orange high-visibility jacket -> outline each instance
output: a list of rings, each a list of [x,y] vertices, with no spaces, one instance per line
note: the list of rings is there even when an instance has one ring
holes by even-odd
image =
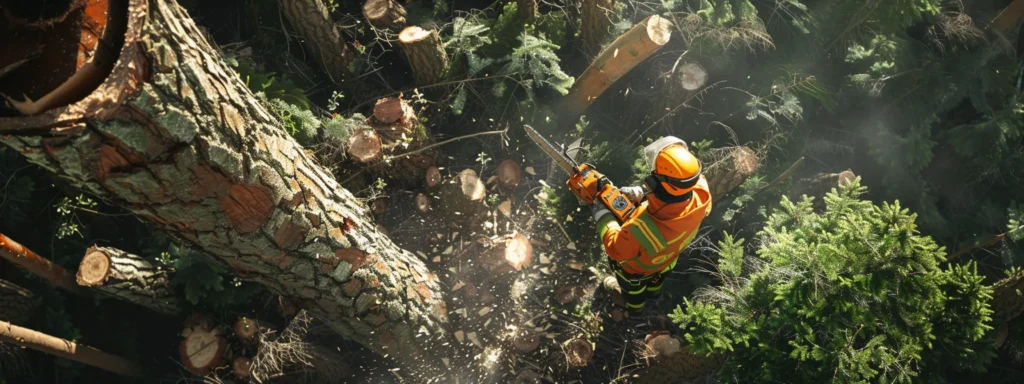
[[[621,225],[615,220],[614,215],[607,214],[599,218],[597,228],[608,256],[620,264],[627,274],[647,275],[662,272],[673,267],[680,253],[695,237],[702,221],[710,211],[712,205],[710,193],[706,179],[702,175],[693,190],[691,198],[686,201],[670,204],[665,203],[652,194],[638,207],[633,217]]]

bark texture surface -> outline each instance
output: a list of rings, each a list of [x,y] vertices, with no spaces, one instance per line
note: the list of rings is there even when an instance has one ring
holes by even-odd
[[[440,354],[433,352],[444,343],[447,313],[437,279],[418,258],[394,245],[370,220],[367,208],[323,169],[281,127],[281,123],[264,108],[205,39],[182,8],[168,0],[133,0],[129,14],[129,30],[121,57],[110,77],[90,96],[77,103],[30,117],[0,119],[1,141],[39,165],[87,191],[123,207],[181,241],[201,249],[233,268],[239,277],[262,284],[297,303],[332,325],[335,330],[381,354],[387,354],[402,362],[428,365]]]
[[[581,42],[584,53],[593,56],[599,53],[601,43],[607,36],[615,15],[615,4],[614,0],[583,0],[581,6]]]
[[[145,307],[164,314],[173,315],[182,313],[179,301],[170,285],[171,271],[167,269],[161,269],[137,255],[131,254],[115,248],[93,246],[88,249],[79,267],[76,280],[79,285],[97,290],[107,295]]]
[[[5,280],[0,280],[0,321],[6,321],[15,324],[24,325],[29,321],[34,313],[36,305],[34,297],[30,291]]]
[[[1024,272],[1017,272],[997,282],[993,285],[992,314],[993,324],[998,324],[1009,321],[1024,313],[1024,285]]]
[[[321,0],[279,0],[282,13],[291,25],[305,40],[305,45],[309,51],[313,52],[316,58],[327,72],[333,82],[340,83],[348,75],[350,66],[356,57],[346,44],[338,27],[330,17],[325,3]]]
[[[425,30],[417,26],[412,26],[404,28],[399,35],[399,41],[407,61],[413,73],[416,85],[422,86],[435,84],[439,81],[448,65],[449,60],[436,30]]]
[[[728,148],[719,160],[704,165],[704,174],[708,181],[713,201],[717,201],[744,182],[748,178],[756,172],[759,166],[759,160],[755,152],[747,146]]]
[[[406,18],[407,14],[405,9],[401,4],[394,0],[367,0],[363,6],[363,13],[369,24],[375,28],[397,32],[406,26]]]

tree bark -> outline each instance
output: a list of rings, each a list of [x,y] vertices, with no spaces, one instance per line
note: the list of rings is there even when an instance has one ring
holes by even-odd
[[[15,324],[24,325],[31,320],[35,310],[36,304],[34,297],[30,291],[5,280],[0,280],[0,321],[6,321]]]
[[[1003,322],[1008,322],[1024,312],[1024,295],[1020,294],[1024,291],[1024,272],[1019,271],[997,282],[993,286],[993,296],[991,308],[993,312],[992,318],[994,324],[999,324]]]
[[[607,35],[615,17],[615,0],[583,0],[581,6],[581,42],[584,53],[590,56],[599,54],[601,44]]]
[[[334,83],[339,84],[348,76],[350,65],[355,61],[355,56],[346,44],[339,29],[328,13],[328,9],[322,0],[279,0],[281,11],[291,25],[305,40],[305,45],[314,55]]]
[[[1008,37],[1009,33],[1019,24],[1021,18],[1024,17],[1024,0],[1014,0],[1011,4],[1006,7],[997,17],[992,20],[990,27],[995,30]]]
[[[745,147],[734,147],[726,150],[725,155],[720,160],[705,164],[703,172],[708,182],[713,201],[717,201],[737,187],[757,171],[760,163],[755,152],[749,148]]]
[[[171,271],[155,266],[141,257],[115,248],[93,246],[89,248],[79,266],[76,281],[81,286],[91,288],[110,296],[142,306],[163,314],[174,315],[182,313],[179,301],[170,285]]]
[[[414,76],[416,85],[421,86],[436,84],[442,78],[444,70],[448,67],[449,60],[436,30],[426,30],[417,26],[409,26],[402,30],[399,36],[399,41],[402,46],[404,54]]]
[[[516,0],[517,4],[517,10],[520,17],[523,22],[528,23],[532,23],[535,21],[537,14],[537,0]]]
[[[164,232],[219,259],[245,280],[258,282],[300,304],[332,325],[337,331],[379,353],[389,355],[408,366],[433,368],[445,350],[447,311],[437,279],[416,256],[397,247],[376,229],[364,204],[341,186],[291,138],[220,58],[182,8],[168,0],[132,0],[125,47],[110,77],[94,92],[80,102],[30,117],[0,119],[0,140],[39,165],[89,192],[127,209]]]
[[[1,234],[0,235],[0,256],[6,260],[47,281],[57,287],[72,293],[81,294],[81,290],[70,273],[66,272],[61,266],[54,264],[47,259],[40,256],[29,249]],[[0,126],[2,126],[2,121],[6,119],[0,119]]]
[[[0,342],[9,343],[39,351],[52,355],[95,367],[114,373],[129,376],[142,376],[143,372],[142,368],[133,362],[117,356],[108,354],[94,348],[78,344],[72,341],[59,338],[15,325],[5,321],[0,321]]]
[[[652,54],[669,42],[671,34],[671,22],[656,15],[652,15],[619,37],[600,54],[574,83],[563,103],[561,122],[563,126],[571,126],[578,122],[579,118],[595,99],[599,97],[605,90]]]
[[[405,8],[395,0],[367,0],[363,6],[363,13],[369,24],[375,28],[394,32],[403,29],[406,25],[406,18],[407,14]]]

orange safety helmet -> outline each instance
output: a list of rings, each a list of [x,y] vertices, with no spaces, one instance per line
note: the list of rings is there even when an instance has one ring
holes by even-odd
[[[652,174],[645,181],[649,189],[653,189],[660,184],[664,191],[674,196],[681,196],[691,191],[701,175],[702,169],[701,163],[688,149],[687,145],[682,140],[672,136],[666,136],[645,147],[645,159]]]

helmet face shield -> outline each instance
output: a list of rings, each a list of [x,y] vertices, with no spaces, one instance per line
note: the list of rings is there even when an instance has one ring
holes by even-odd
[[[680,144],[688,148],[683,140],[673,136],[665,136],[650,144],[644,148],[644,158],[648,171],[653,171],[655,168],[655,162],[660,152],[667,147],[674,144]]]

